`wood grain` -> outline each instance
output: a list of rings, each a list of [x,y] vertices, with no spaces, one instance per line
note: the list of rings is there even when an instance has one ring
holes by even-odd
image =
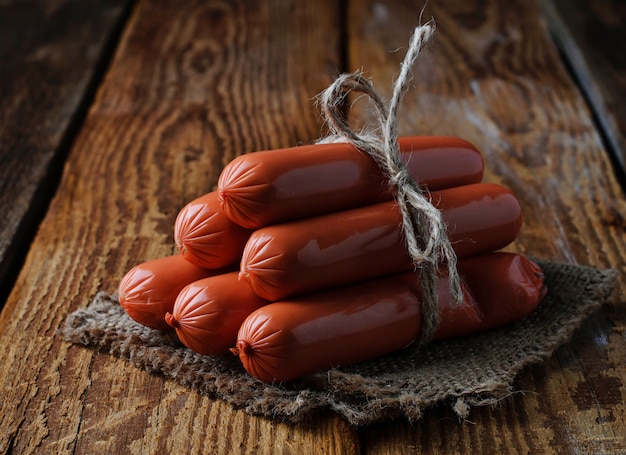
[[[624,270],[626,253],[623,217],[626,212],[624,197],[584,99],[565,68],[532,2],[493,0],[466,2],[448,0],[429,3],[423,18],[435,18],[437,30],[434,40],[422,55],[414,71],[414,83],[401,109],[400,129],[403,134],[454,134],[472,141],[484,154],[487,167],[486,180],[505,184],[516,193],[524,209],[525,225],[514,249],[542,259]],[[414,426],[397,422],[362,431],[362,445],[368,454],[406,453],[411,446],[424,453],[622,453],[626,444],[625,409],[623,391],[626,383],[624,287],[622,282],[610,305],[594,316],[548,363],[523,372],[517,383],[520,392],[493,408],[474,408],[467,423],[459,421],[445,405],[433,410]],[[349,69],[363,68],[384,96],[390,97],[391,81],[396,74],[423,2],[377,2],[364,0],[351,2],[348,14]],[[372,123],[367,102],[360,100],[351,111],[354,124]]]
[[[173,253],[173,223],[178,210],[187,202],[213,188],[221,167],[236,155],[256,149],[283,147],[313,140],[320,135],[319,117],[311,100],[336,75],[338,63],[337,7],[333,1],[310,2],[144,1],[136,6],[112,63],[67,160],[59,189],[51,205],[0,318],[0,391],[0,453],[310,453],[317,451],[339,454],[360,452],[358,436],[346,423],[329,414],[308,425],[292,426],[253,417],[131,366],[128,362],[65,343],[56,332],[69,312],[88,303],[97,290],[114,290],[124,273],[136,263]]]
[[[109,48],[114,42],[120,26],[123,22],[130,2],[126,0],[96,0],[85,2],[55,0],[51,1],[5,1],[0,4],[0,123],[0,206],[3,212],[0,224],[0,307],[6,298],[29,244],[44,213],[60,177],[63,163],[71,140],[89,102],[90,95],[109,55]]]
[[[446,404],[428,411],[418,423],[394,422],[355,430],[333,415],[323,415],[307,425],[290,425],[253,417],[176,384],[132,367],[128,362],[65,343],[56,332],[69,312],[85,305],[97,290],[113,290],[124,272],[138,262],[174,252],[171,229],[177,212],[187,201],[213,188],[222,165],[240,153],[309,142],[320,135],[321,126],[311,98],[327,85],[347,58],[350,70],[362,67],[386,96],[423,2],[350,0],[347,12],[334,2],[265,2],[142,0],[133,11],[114,58],[67,159],[60,184],[0,318],[0,453],[473,453],[623,453],[626,442],[624,395],[626,347],[623,279],[613,300],[578,331],[575,338],[544,364],[527,369],[517,380],[518,393],[491,408],[473,408],[467,421],[460,421]],[[415,70],[415,82],[401,109],[402,134],[454,134],[473,141],[484,153],[487,166],[486,180],[502,183],[514,189],[524,208],[526,223],[515,249],[540,258],[625,270],[626,205],[587,105],[565,68],[533,4],[519,0],[431,1],[423,17],[436,19],[438,32]],[[368,123],[367,103],[360,99],[350,113],[355,124]]]
[[[623,102],[626,96],[626,5],[618,0],[567,0],[553,0],[540,2],[551,31],[583,92],[588,100],[611,152],[620,167],[623,177],[626,167],[626,107]]]

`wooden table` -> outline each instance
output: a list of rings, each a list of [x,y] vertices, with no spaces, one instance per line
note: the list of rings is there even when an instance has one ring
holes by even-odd
[[[423,2],[357,0],[335,1],[167,1],[153,0],[27,1],[8,0],[0,3],[0,205],[0,289],[4,304],[0,319],[0,453],[177,453],[571,453],[626,453],[626,341],[623,279],[609,303],[595,315],[549,361],[525,370],[516,381],[518,392],[494,407],[472,408],[468,421],[460,421],[446,404],[430,410],[415,424],[396,422],[355,429],[330,412],[305,425],[291,425],[249,415],[132,366],[125,361],[65,342],[57,332],[70,312],[86,305],[98,290],[114,290],[125,271],[139,262],[173,253],[172,228],[177,211],[187,202],[213,188],[222,166],[240,153],[312,142],[324,132],[313,98],[341,72],[362,68],[386,97]],[[500,0],[473,1],[431,0],[422,17],[435,19],[438,31],[414,71],[414,85],[401,108],[401,134],[452,134],[471,140],[485,154],[486,180],[505,184],[518,195],[525,212],[525,227],[514,249],[542,259],[626,270],[626,204],[623,191],[626,76],[624,70],[626,9],[618,0],[533,2]],[[366,103],[358,102],[348,114],[356,126],[371,119]]]

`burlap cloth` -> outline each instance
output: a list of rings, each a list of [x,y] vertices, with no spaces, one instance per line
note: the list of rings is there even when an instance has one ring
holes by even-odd
[[[470,336],[434,343],[417,350],[407,350],[351,366],[317,374],[289,384],[266,384],[248,375],[235,356],[214,357],[195,354],[181,345],[173,334],[165,335],[139,325],[127,317],[114,296],[104,292],[98,293],[87,308],[78,310],[68,316],[62,331],[67,340],[127,359],[135,366],[166,377],[214,398],[219,398],[249,413],[292,422],[304,420],[321,411],[332,410],[357,426],[404,417],[412,422],[420,418],[424,410],[438,403],[449,403],[460,417],[466,417],[471,406],[495,403],[514,392],[514,378],[523,367],[546,360],[560,345],[567,342],[586,317],[600,308],[612,292],[617,276],[616,271],[545,262],[538,262],[544,271],[549,292],[537,310],[530,316],[509,326]]]

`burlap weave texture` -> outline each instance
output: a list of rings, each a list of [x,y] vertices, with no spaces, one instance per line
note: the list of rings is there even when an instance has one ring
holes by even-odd
[[[163,334],[137,324],[128,317],[111,294],[100,292],[88,306],[69,315],[62,331],[67,340],[127,359],[135,366],[166,377],[214,398],[220,398],[249,413],[287,421],[300,421],[324,410],[334,411],[356,426],[398,418],[418,420],[425,410],[438,403],[449,403],[461,417],[465,417],[471,406],[494,403],[514,392],[514,378],[526,366],[543,361],[551,356],[558,347],[569,340],[574,332],[589,315],[600,308],[612,292],[617,276],[615,271],[546,262],[539,262],[546,276],[548,294],[537,310],[529,317],[508,326],[474,335],[433,343],[416,350],[406,350],[355,365],[316,374],[288,384],[266,384],[248,375],[235,356],[204,356],[191,352],[179,343],[174,334]]]

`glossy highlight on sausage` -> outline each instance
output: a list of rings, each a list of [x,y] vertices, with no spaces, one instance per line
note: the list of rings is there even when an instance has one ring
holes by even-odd
[[[264,299],[275,301],[291,296],[316,291],[388,274],[412,270],[413,266],[400,228],[402,215],[393,201],[258,229],[252,234],[245,247],[240,267],[240,278],[249,282],[253,290]],[[521,228],[522,222],[521,206],[510,190],[497,184],[479,183],[431,193],[432,201],[442,212],[450,240],[458,258],[499,250],[514,241]]]
[[[242,323],[248,315],[268,302],[256,296],[247,284],[239,280],[237,272],[231,272],[202,279],[186,286],[179,294],[175,302],[172,312],[165,315],[165,319],[168,325],[174,328],[179,339],[184,345],[195,352],[205,355],[218,355],[227,354],[236,341],[238,331]]]
[[[240,259],[246,242],[251,232],[232,222],[221,209],[216,192],[210,192],[188,203],[179,213],[176,219],[174,231],[175,242],[180,252],[186,260],[200,267],[214,269],[226,267],[237,263]]]
[[[268,382],[289,381],[316,372],[365,360],[405,348],[419,336],[421,320],[418,273],[410,272],[267,305],[252,313],[241,326],[236,346],[233,350],[239,357],[245,369],[256,378]],[[515,321],[527,315],[536,308],[546,292],[540,268],[526,257],[512,253],[496,252],[459,261],[459,274],[471,278],[463,283],[465,299],[463,306],[452,306],[447,279],[440,279],[438,292],[441,321],[434,337],[438,340],[477,332]]]
[[[346,143],[312,145],[251,153],[234,158],[223,170],[219,178],[218,191],[222,206],[228,217],[236,223],[247,228],[254,229],[282,222],[350,209],[392,199],[378,165],[367,154]],[[441,136],[400,137],[399,143],[403,159],[411,175],[422,185],[434,190],[480,182],[483,176],[484,165],[481,155],[472,144],[460,138]]]
[[[204,269],[188,262],[181,255],[177,254],[148,261],[131,268],[125,275],[121,281],[118,290],[118,299],[121,306],[131,318],[142,325],[163,331],[171,330],[164,319],[166,313],[171,312],[179,292],[187,285],[193,282],[220,272],[215,270]]]

